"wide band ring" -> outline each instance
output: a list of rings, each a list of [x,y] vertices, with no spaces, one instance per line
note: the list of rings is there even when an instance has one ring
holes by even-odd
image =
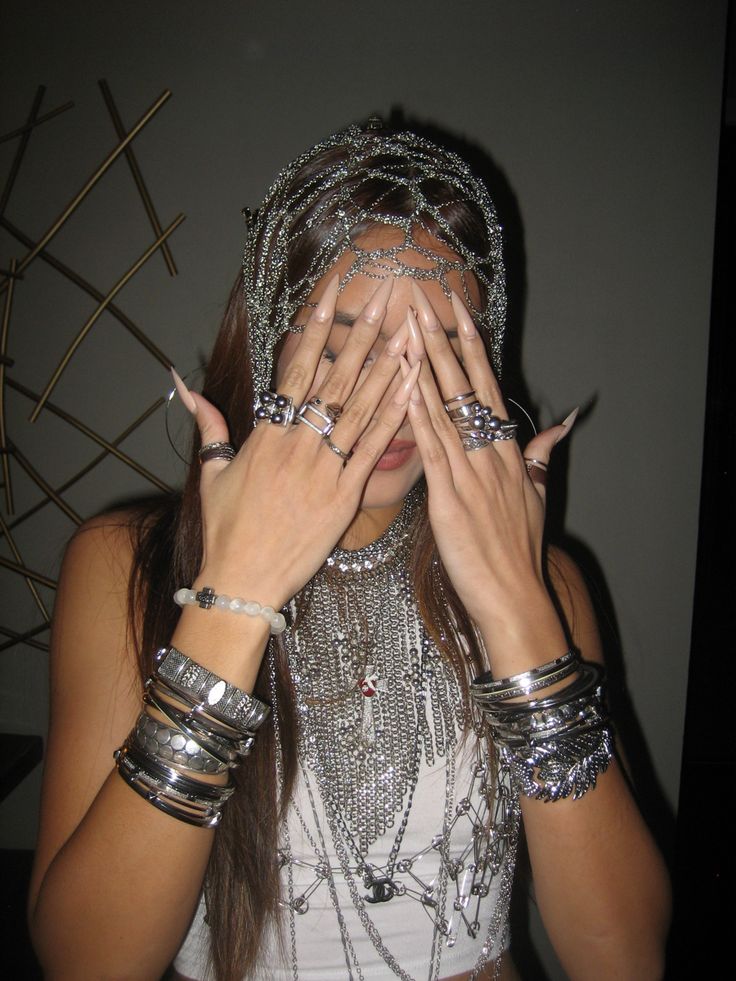
[[[222,441],[208,443],[202,446],[198,452],[198,456],[201,464],[214,460],[219,459],[230,461],[235,457],[235,450],[233,446],[230,442]]]
[[[295,412],[292,398],[270,390],[263,390],[256,398],[254,408],[254,421],[256,426],[262,422],[266,422],[284,427],[288,426],[293,422]]]
[[[323,439],[326,446],[334,453],[341,458],[344,464],[350,460],[353,454],[352,450],[346,452],[339,447],[326,435]]]
[[[325,439],[331,435],[341,411],[340,407],[334,404],[325,404],[322,399],[316,397],[305,402],[300,408],[294,420],[295,423],[300,422],[306,425]],[[306,416],[308,411],[323,421],[322,427]]]

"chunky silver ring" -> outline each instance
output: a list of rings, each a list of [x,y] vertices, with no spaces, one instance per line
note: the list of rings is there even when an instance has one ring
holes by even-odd
[[[331,435],[341,411],[340,407],[334,404],[325,404],[319,397],[307,401],[300,408],[294,421],[303,423],[324,438]],[[306,416],[306,412],[311,412],[322,420],[325,425],[319,426]]]
[[[328,448],[342,459],[344,464],[345,463],[350,460],[353,454],[352,450],[346,452],[339,447],[328,437],[323,437],[325,443]]]
[[[235,457],[235,449],[231,443],[223,441],[213,442],[203,445],[197,453],[201,464],[214,460],[219,459],[230,461]]]
[[[294,418],[294,407],[292,398],[270,390],[263,390],[256,398],[254,408],[254,422],[256,426],[263,421],[284,427],[290,426]]]

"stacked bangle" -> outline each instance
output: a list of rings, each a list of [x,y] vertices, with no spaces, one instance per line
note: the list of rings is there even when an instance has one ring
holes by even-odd
[[[487,722],[502,761],[507,765],[516,788],[528,796],[546,801],[555,801],[571,796],[576,800],[595,786],[597,775],[606,770],[613,755],[613,740],[603,694],[603,669],[597,665],[582,663],[577,652],[569,651],[564,655],[530,671],[495,682],[488,673],[476,679],[471,686],[471,695]],[[540,691],[572,675],[576,675],[569,684],[548,696],[521,702],[510,700]]]
[[[216,594],[212,587],[206,586],[198,591],[184,587],[177,590],[174,594],[173,599],[178,606],[196,605],[205,610],[209,610],[213,608],[253,617],[260,617],[269,623],[272,634],[276,635],[282,633],[286,626],[285,616],[270,606],[264,606],[255,601],[250,601],[237,597],[233,598],[224,594]]]
[[[158,650],[155,658],[156,668],[144,687],[144,709],[124,745],[114,753],[118,773],[134,790],[159,809],[183,822],[204,827],[215,827],[221,819],[223,807],[233,792],[231,779],[223,786],[196,779],[202,775],[223,774],[238,766],[241,759],[251,752],[257,730],[270,712],[268,706],[218,676],[173,647]],[[153,716],[148,709],[158,712],[165,721]]]

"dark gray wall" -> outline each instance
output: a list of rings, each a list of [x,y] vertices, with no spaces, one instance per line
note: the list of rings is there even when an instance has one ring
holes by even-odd
[[[529,391],[545,423],[562,417],[576,404],[590,405],[567,448],[560,500],[573,548],[611,601],[608,647],[617,627],[633,709],[642,734],[635,748],[670,803],[676,802],[689,639],[698,500],[725,0],[622,0],[485,2],[261,3],[126,2],[49,4],[23,1],[3,5],[1,132],[23,124],[39,82],[48,86],[43,112],[71,99],[76,107],[34,131],[5,216],[33,238],[45,230],[116,142],[96,81],[107,78],[126,124],[131,125],[167,86],[174,95],[133,145],[164,226],[182,210],[188,217],[170,240],[180,275],[172,280],[157,254],[124,289],[116,302],[186,373],[209,348],[244,239],[239,207],[256,203],[278,167],[322,135],[367,114],[400,105],[407,113],[445,127],[493,156],[500,201],[513,243],[513,324],[523,325],[521,359]],[[80,347],[52,400],[111,438],[168,386],[166,373],[107,313]],[[48,247],[105,293],[154,239],[123,160],[113,167]],[[11,376],[38,390],[95,304],[37,260],[16,287],[10,330]],[[50,483],[58,485],[93,456],[87,441],[45,412],[33,427],[26,420],[29,404],[10,392],[6,398],[11,435]],[[20,645],[3,654],[1,729],[44,732],[46,656]],[[15,531],[26,565],[53,576],[72,524],[56,507],[48,507]],[[148,487],[127,468],[109,460],[64,495],[84,517],[116,497]],[[3,845],[32,845],[39,780],[35,773],[0,809]],[[182,475],[155,418],[125,444],[125,450],[174,482]],[[23,581],[3,572],[4,624],[19,632],[39,621]],[[0,229],[0,267],[26,250]],[[41,494],[19,473],[15,490],[21,510]],[[0,181],[7,174],[17,143],[0,144]]]

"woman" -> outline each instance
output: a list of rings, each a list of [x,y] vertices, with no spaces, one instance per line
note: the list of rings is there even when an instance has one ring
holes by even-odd
[[[573,417],[537,436],[521,455],[488,357],[500,371],[505,305],[500,228],[487,193],[460,159],[409,133],[391,133],[376,122],[335,135],[282,171],[250,225],[243,270],[210,361],[204,397],[176,387],[196,420],[200,441],[182,498],[90,521],[66,551],[56,610],[52,662],[52,712],[39,843],[30,900],[31,928],[48,977],[157,978],[174,958],[178,977],[203,978],[209,958],[217,978],[514,977],[508,951],[507,911],[521,814],[540,911],[558,955],[571,978],[654,978],[660,974],[668,905],[667,877],[615,759],[600,690],[600,648],[588,599],[575,567],[560,553],[548,565],[563,619],[543,582],[544,476],[553,445],[568,433]]]

